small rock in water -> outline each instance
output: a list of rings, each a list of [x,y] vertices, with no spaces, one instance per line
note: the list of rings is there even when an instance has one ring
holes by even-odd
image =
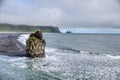
[[[89,52],[89,54],[94,54],[91,52]]]
[[[26,55],[29,57],[34,57],[32,58],[37,57],[45,57],[45,47],[46,43],[45,39],[43,39],[42,35],[42,31],[40,29],[35,32],[30,34],[30,35],[27,41],[26,42]]]

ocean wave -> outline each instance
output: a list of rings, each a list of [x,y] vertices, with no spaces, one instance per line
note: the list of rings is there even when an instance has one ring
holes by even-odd
[[[62,50],[75,52],[80,53],[81,51],[74,49],[66,47],[60,47],[62,48],[58,48]]]
[[[118,55],[115,56],[107,54],[106,56],[112,59],[120,59],[120,56]]]
[[[26,41],[28,38],[30,34],[23,34],[19,36],[17,40],[25,46],[26,45]]]

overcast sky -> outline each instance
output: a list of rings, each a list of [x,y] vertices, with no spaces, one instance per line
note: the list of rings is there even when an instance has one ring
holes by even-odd
[[[120,0],[0,0],[0,22],[3,23],[21,24],[38,25],[49,25],[61,27],[71,27],[90,28],[120,28]]]

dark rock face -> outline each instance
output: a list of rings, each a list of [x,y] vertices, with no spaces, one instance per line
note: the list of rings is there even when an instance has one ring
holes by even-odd
[[[27,46],[26,51],[26,53],[28,57],[45,57],[45,47],[46,43],[42,36],[42,31],[40,30],[38,30],[34,33],[30,34],[29,38],[26,42],[26,48]]]

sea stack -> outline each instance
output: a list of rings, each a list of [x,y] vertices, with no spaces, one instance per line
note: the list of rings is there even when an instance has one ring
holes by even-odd
[[[26,42],[26,55],[29,57],[34,57],[32,58],[37,57],[41,57],[41,58],[45,57],[45,47],[46,43],[45,39],[43,39],[42,31],[39,29],[37,30],[33,33],[31,33],[27,41]]]

